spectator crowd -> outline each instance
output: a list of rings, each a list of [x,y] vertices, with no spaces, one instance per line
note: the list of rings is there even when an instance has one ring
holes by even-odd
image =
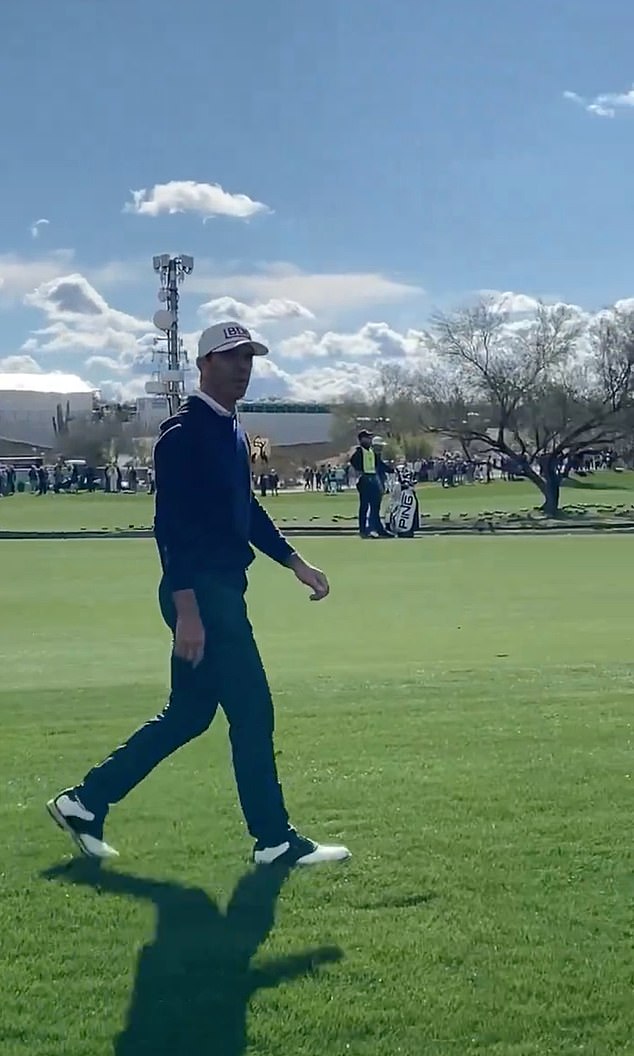
[[[155,489],[153,468],[145,466],[140,467],[130,463],[122,468],[114,460],[101,467],[92,467],[82,460],[65,461],[60,459],[52,465],[46,466],[41,459],[29,464],[16,464],[17,460],[0,464],[0,497],[9,497],[21,491],[40,496],[50,493],[77,493],[81,491],[93,492],[100,491],[113,494],[122,492],[135,493],[140,490],[153,494]]]

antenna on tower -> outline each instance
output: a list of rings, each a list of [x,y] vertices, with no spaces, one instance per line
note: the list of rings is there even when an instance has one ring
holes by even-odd
[[[183,254],[176,256],[162,254],[153,257],[153,268],[160,278],[160,288],[158,292],[158,298],[162,305],[155,313],[153,319],[154,324],[165,336],[166,350],[158,347],[161,338],[155,344],[155,358],[160,355],[163,365],[167,354],[167,367],[162,365],[155,373],[153,380],[146,383],[146,393],[153,395],[166,397],[170,413],[175,413],[181,404],[185,390],[185,374],[187,366],[187,354],[184,350],[178,327],[179,287],[185,277],[193,272],[194,262],[193,257]]]

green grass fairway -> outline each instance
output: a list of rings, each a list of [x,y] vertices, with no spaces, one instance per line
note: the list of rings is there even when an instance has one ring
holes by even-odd
[[[152,774],[111,816],[108,834],[123,856],[99,875],[68,866],[71,848],[45,815],[44,803],[163,705],[169,643],[154,606],[157,560],[149,540],[0,543],[2,596],[1,669],[0,934],[1,1056],[479,1056],[613,1056],[634,1053],[634,899],[632,710],[634,565],[629,537],[573,538],[431,538],[372,546],[353,539],[306,541],[306,556],[330,570],[334,591],[327,603],[312,606],[290,574],[262,560],[252,572],[251,610],[277,699],[279,763],[293,817],[311,835],[348,841],[355,855],[349,866],[294,873],[281,885],[275,873],[254,873],[233,786],[224,719]]]
[[[102,493],[56,496],[52,493],[44,497],[17,495],[0,501],[0,531],[93,531],[150,527],[153,519],[153,500],[146,495],[106,495]],[[539,492],[530,483],[494,481],[490,484],[466,485],[444,490],[439,484],[422,485],[418,491],[423,516],[439,521],[449,513],[456,525],[465,517],[474,518],[481,514],[512,513],[520,511],[532,511],[541,503]],[[264,503],[282,526],[354,525],[358,500],[355,489],[336,495],[289,493],[267,498]],[[620,506],[631,509],[634,504],[634,473],[615,473],[601,472],[592,477],[573,481],[562,490],[562,507],[580,506],[590,508],[600,516]]]

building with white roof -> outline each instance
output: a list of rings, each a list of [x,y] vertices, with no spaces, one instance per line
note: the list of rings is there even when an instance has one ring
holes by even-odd
[[[60,373],[0,373],[0,436],[34,445],[53,446],[56,434],[54,425],[60,413],[64,417],[68,414],[72,419],[87,418],[92,414],[95,389],[76,375]]]

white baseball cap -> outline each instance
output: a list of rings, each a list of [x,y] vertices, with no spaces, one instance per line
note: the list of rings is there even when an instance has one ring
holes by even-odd
[[[248,344],[252,347],[254,355],[260,356],[267,355],[270,350],[263,344],[253,340],[249,331],[239,323],[230,321],[215,324],[204,330],[200,337],[198,344],[198,361],[213,353],[227,352],[235,348]]]

